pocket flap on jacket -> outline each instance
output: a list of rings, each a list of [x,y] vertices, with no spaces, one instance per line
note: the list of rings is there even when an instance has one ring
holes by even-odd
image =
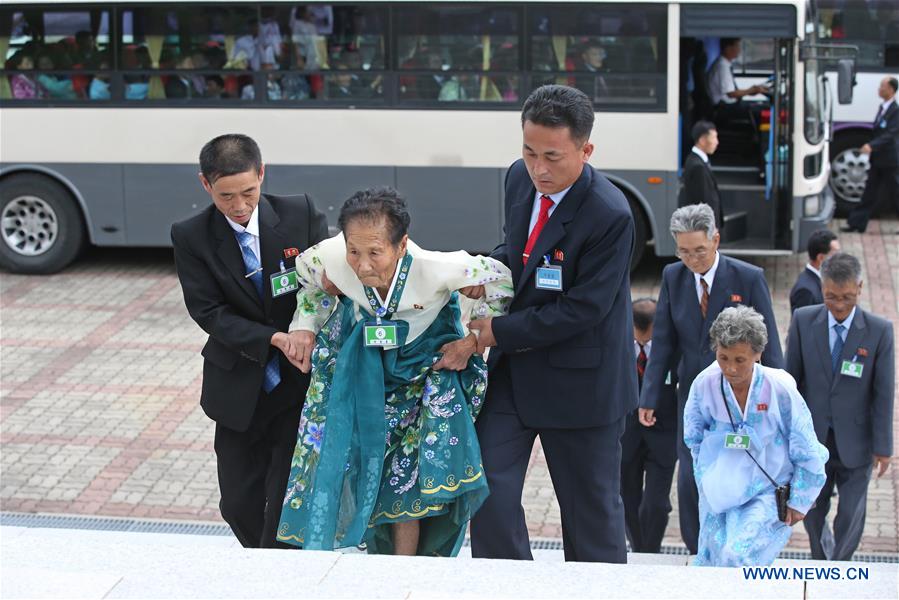
[[[226,370],[232,370],[239,358],[238,354],[211,338],[210,337],[200,354],[216,366]]]
[[[601,362],[601,349],[598,347],[571,347],[552,349],[548,351],[548,361],[551,366],[559,368],[595,368],[599,366]]]

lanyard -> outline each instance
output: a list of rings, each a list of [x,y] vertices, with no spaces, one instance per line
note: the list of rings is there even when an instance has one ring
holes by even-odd
[[[725,393],[724,380],[723,372],[720,381],[720,387],[722,399],[730,422],[734,433],[738,433],[728,405]],[[767,472],[753,456],[747,448],[745,451],[775,488],[779,487],[776,482]]]
[[[370,287],[364,285],[364,290],[370,306],[373,312],[376,316],[379,322],[381,318],[391,318],[397,309],[405,287],[412,261],[412,255],[407,252],[403,258],[399,266],[399,272],[394,290],[386,308],[382,306],[380,302],[377,298],[374,290]]]

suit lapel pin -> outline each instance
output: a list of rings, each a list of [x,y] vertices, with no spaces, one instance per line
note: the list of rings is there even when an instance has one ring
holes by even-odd
[[[553,254],[553,256],[554,260],[562,262],[563,260],[564,262],[564,253],[561,249],[556,249]]]
[[[756,405],[757,411],[767,411],[768,409],[768,404],[764,403],[760,403]]]
[[[742,303],[742,296],[738,294],[732,294],[731,297],[731,302],[734,303]]]
[[[859,347],[857,350],[856,355],[860,357],[866,357],[868,356],[868,352],[866,348]]]
[[[300,254],[297,248],[293,247],[289,248],[287,248],[283,250],[284,258],[287,259],[298,256]]]
[[[425,308],[421,305],[417,304],[413,304],[413,308],[416,310],[422,310]]]

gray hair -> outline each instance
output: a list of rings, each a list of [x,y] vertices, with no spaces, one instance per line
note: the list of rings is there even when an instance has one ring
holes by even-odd
[[[768,342],[768,335],[763,316],[752,308],[747,306],[740,305],[735,307],[726,308],[721,312],[710,327],[709,334],[713,351],[719,348],[729,348],[741,343],[748,343],[754,352],[759,353],[763,352]]]
[[[828,280],[840,285],[848,283],[859,283],[861,280],[861,266],[859,260],[853,255],[843,252],[838,252],[827,258],[823,263],[821,267],[821,276],[822,280]]]
[[[713,209],[707,204],[701,203],[684,206],[674,211],[671,217],[670,224],[670,231],[672,235],[676,239],[677,234],[701,231],[706,232],[708,239],[711,240],[717,230],[715,222],[715,215]]]

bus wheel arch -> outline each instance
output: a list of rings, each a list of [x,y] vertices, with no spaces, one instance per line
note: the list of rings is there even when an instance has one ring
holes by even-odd
[[[18,169],[5,172],[0,177],[0,267],[15,273],[46,274],[58,272],[76,259],[86,244],[88,237],[85,217],[81,204],[70,186],[50,173],[35,169]]]
[[[625,182],[615,177],[605,175],[617,188],[623,192],[628,202],[635,223],[635,234],[634,247],[631,259],[630,269],[633,273],[645,254],[648,241],[655,238],[655,233],[652,229],[647,201],[638,192]]]

